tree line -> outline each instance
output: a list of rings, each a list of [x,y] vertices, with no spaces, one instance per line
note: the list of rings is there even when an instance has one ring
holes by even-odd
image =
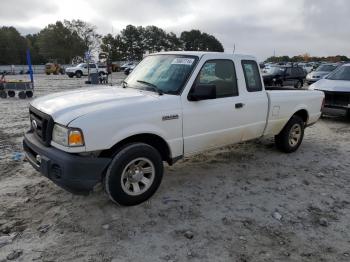
[[[322,57],[311,56],[307,53],[304,53],[306,54],[291,57],[287,56],[274,56],[267,58],[265,62],[273,62],[271,63],[285,62],[331,62],[333,63],[345,61],[345,62],[350,61],[350,60],[347,56],[341,55]]]
[[[8,27],[4,26],[0,28],[0,64],[4,65],[13,64],[26,64],[26,49],[30,50],[33,64],[42,64],[51,61],[64,64],[79,62],[85,57],[86,52],[97,54],[101,52],[107,53],[111,61],[132,60],[141,60],[145,53],[152,52],[181,50],[190,51],[212,51],[223,52],[224,49],[221,43],[212,35],[197,30],[185,31],[178,36],[172,32],[167,32],[160,28],[155,26],[146,26],[146,27],[130,25],[126,26],[120,33],[115,35],[109,34],[103,36],[98,34],[96,26],[90,24],[80,20],[65,20],[48,25],[36,34],[30,34],[23,36],[13,27]]]

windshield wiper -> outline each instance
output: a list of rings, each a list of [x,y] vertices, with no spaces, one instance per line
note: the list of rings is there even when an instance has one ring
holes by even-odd
[[[153,90],[155,90],[159,95],[163,95],[162,89],[161,91],[155,84],[150,83],[146,81],[141,80],[137,80],[137,82],[141,83],[153,88]]]

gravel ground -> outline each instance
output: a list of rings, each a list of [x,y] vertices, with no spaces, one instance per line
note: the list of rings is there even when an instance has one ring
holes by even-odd
[[[350,124],[344,117],[325,117],[312,127],[307,129],[304,141],[300,149],[294,154],[283,154],[275,150],[272,137],[227,147],[186,159],[171,167],[166,167],[163,181],[157,193],[147,202],[135,207],[119,207],[110,202],[103,191],[99,190],[88,196],[75,196],[59,188],[36,172],[27,161],[16,160],[16,152],[22,152],[21,141],[25,130],[29,128],[28,113],[29,100],[9,99],[0,100],[0,261],[166,261],[321,261],[350,261],[350,173]],[[84,79],[69,79],[65,76],[55,76],[37,75],[35,97],[50,93],[84,87]],[[121,73],[113,75],[114,82],[120,82],[123,77]]]

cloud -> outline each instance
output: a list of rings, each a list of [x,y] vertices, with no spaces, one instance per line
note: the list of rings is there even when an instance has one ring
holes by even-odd
[[[33,0],[12,0],[8,1],[2,1],[0,8],[0,25],[10,25],[10,23],[14,23],[14,24],[18,21],[25,21],[29,18],[35,16],[43,14],[43,13],[48,14],[54,14],[56,10],[55,5],[49,1]]]
[[[262,59],[272,55],[275,49],[277,55],[295,55],[307,52],[313,55],[327,55],[344,54],[350,56],[350,48],[348,44],[350,36],[347,32],[347,26],[350,22],[350,1],[346,0],[242,0],[203,0],[199,1],[189,0],[135,0],[131,1],[119,0],[106,0],[102,1],[90,0],[62,0],[58,2],[45,2],[38,0],[27,1],[21,0],[4,1],[0,10],[0,24],[13,25],[20,28],[21,32],[29,32],[43,27],[58,20],[70,19],[81,19],[96,25],[101,34],[116,33],[123,29],[127,24],[142,25],[156,25],[168,31],[173,31],[179,34],[182,30],[198,29],[214,35],[221,41],[227,51],[232,51],[235,45],[238,52],[253,54]]]

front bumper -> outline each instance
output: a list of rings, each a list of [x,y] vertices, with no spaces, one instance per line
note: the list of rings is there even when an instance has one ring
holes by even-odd
[[[94,186],[101,181],[104,172],[112,159],[107,158],[85,157],[64,152],[53,147],[47,147],[40,143],[35,137],[33,133],[29,132],[25,134],[23,142],[23,147],[28,161],[35,169],[59,186],[72,193],[79,194],[86,194],[93,189]]]

